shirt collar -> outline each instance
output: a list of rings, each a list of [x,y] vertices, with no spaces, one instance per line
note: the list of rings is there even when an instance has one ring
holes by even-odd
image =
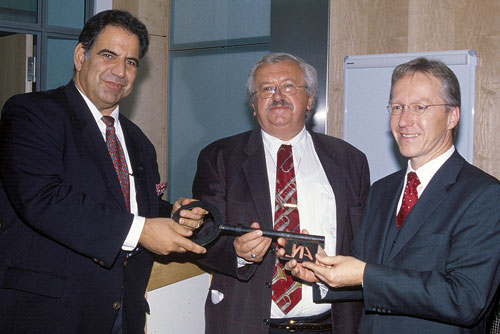
[[[455,147],[453,144],[447,151],[423,165],[415,171],[411,166],[410,160],[408,160],[408,164],[406,174],[407,174],[411,171],[416,172],[421,184],[423,189],[425,188],[435,174],[439,169],[451,156],[455,151]]]
[[[75,83],[75,86],[80,94],[83,98],[90,110],[96,122],[100,122],[103,115],[102,114],[87,96],[81,92],[77,85]],[[116,125],[119,115],[119,106],[117,105],[116,107],[110,115],[112,117],[115,119],[115,123]]]
[[[304,150],[306,144],[306,140],[307,132],[304,125],[302,130],[294,137],[290,140],[284,141],[269,134],[261,129],[262,139],[263,137],[264,146],[271,152],[271,156],[275,157],[279,148],[283,144],[288,144],[293,146],[294,152],[299,152]]]

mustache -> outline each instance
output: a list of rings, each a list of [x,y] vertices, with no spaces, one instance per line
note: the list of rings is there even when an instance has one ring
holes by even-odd
[[[293,105],[283,100],[279,101],[275,101],[269,105],[266,109],[266,113],[267,112],[272,108],[279,106],[286,107],[293,111]]]

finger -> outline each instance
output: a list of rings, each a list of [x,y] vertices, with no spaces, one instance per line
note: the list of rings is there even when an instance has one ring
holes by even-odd
[[[192,199],[181,197],[177,200],[183,205],[186,205],[192,202],[194,200]]]
[[[178,243],[179,247],[191,252],[198,254],[202,254],[206,253],[206,249],[203,247],[195,243],[188,239],[181,237],[178,241]]]
[[[194,208],[187,210],[186,209],[182,210],[181,209],[180,215],[181,217],[193,219],[199,219],[203,218],[207,213],[208,215],[208,211],[202,208],[198,207],[194,207]]]
[[[286,253],[284,248],[278,248],[276,251],[276,256],[280,257],[280,258],[285,256]]]
[[[278,245],[282,247],[285,247],[286,241],[286,239],[282,237],[279,237],[277,241]]]
[[[246,243],[252,242],[256,240],[258,240],[262,238],[262,231],[260,230],[254,230],[256,231],[249,232],[242,235],[236,238],[239,242],[247,244]],[[253,246],[254,246],[259,242],[254,242]]]
[[[312,262],[308,262],[306,261],[302,263],[301,266],[316,273],[319,268],[324,268]]]
[[[302,229],[302,232],[300,233],[305,234],[309,234],[308,230],[306,229]]]
[[[335,283],[332,281],[331,280],[332,277],[331,272],[332,268],[324,267],[320,266],[316,266],[314,272],[316,276],[319,279],[324,282],[331,286]]]
[[[317,261],[322,264],[327,266],[331,266],[336,265],[342,262],[344,257],[342,256],[325,256],[321,254],[317,253],[316,256]]]
[[[172,212],[176,212],[182,205],[180,201],[180,199],[178,199],[178,200],[174,202],[172,209]]]
[[[285,269],[290,271],[294,271],[292,270],[296,269],[297,263],[298,262],[294,259],[293,259],[285,263]]]
[[[203,224],[203,220],[201,219],[193,220],[195,219],[185,219],[183,218],[179,220],[179,224],[183,225],[183,226],[192,230],[194,230],[198,228]]]
[[[321,246],[322,245],[318,245],[318,249],[317,254],[318,255],[321,257],[322,256],[327,256],[326,252],[324,250]]]
[[[264,256],[271,244],[271,239],[266,238],[262,238],[262,240],[252,251],[255,255],[260,256]]]
[[[168,223],[171,229],[182,236],[187,237],[191,236],[193,234],[192,229],[188,228],[187,226],[178,224],[174,221],[172,219],[168,219],[167,223]]]
[[[251,232],[247,234],[249,235],[243,235],[239,237],[238,237],[234,240],[234,244],[236,251],[240,254],[248,253],[249,252],[257,247],[263,242],[267,239],[265,238],[252,236],[256,232]]]
[[[258,222],[254,222],[249,226],[252,228],[256,229],[260,229],[260,224]]]

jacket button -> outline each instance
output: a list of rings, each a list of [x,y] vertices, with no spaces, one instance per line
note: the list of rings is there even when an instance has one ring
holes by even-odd
[[[115,310],[119,310],[121,306],[120,302],[117,301],[113,303],[113,309]]]
[[[272,283],[270,282],[266,282],[266,287],[268,288],[272,288]]]
[[[270,320],[268,319],[263,319],[263,324],[265,325],[269,325],[270,324]]]
[[[123,263],[123,266],[127,267],[126,266],[128,265],[128,261],[126,259]]]
[[[105,266],[103,265],[105,265],[103,261],[99,261],[99,265],[103,267]]]

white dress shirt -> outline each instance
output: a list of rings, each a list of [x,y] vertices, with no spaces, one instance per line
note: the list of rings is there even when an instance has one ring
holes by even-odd
[[[127,251],[131,251],[135,249],[139,241],[145,221],[145,217],[138,216],[138,210],[135,187],[135,180],[130,175],[132,173],[130,160],[123,133],[119,120],[119,107],[117,106],[113,111],[110,116],[115,119],[114,126],[116,135],[123,149],[127,165],[129,170],[130,199],[130,203],[131,213],[135,216],[128,234],[122,246],[122,250]],[[77,87],[78,90],[84,99],[88,106],[102,134],[104,141],[106,141],[106,125],[101,119],[103,115],[101,113],[97,108]]]
[[[271,197],[272,215],[274,219],[277,151],[283,143],[292,145],[297,191],[297,198],[301,231],[306,228],[310,234],[325,235],[325,250],[328,255],[335,255],[337,226],[336,219],[336,205],[334,193],[315,150],[311,136],[305,128],[295,137],[288,141],[284,142],[262,131],[262,136],[264,145],[269,188]],[[313,302],[311,284],[302,283],[302,299],[286,316],[273,301],[271,308],[271,318],[297,317],[310,316],[326,312],[332,308],[329,303],[317,304]]]

